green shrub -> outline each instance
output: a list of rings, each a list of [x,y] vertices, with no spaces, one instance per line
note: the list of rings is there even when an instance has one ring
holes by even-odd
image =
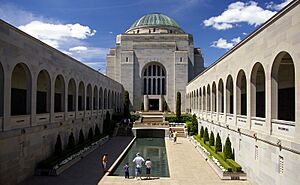
[[[132,122],[133,122],[139,119],[140,118],[140,114],[131,114],[130,119]]]
[[[88,134],[88,139],[89,141],[93,139],[93,132],[92,128],[90,128]]]
[[[95,131],[95,136],[100,136],[101,135],[100,130],[98,126],[98,124],[96,124]]]
[[[233,147],[232,152],[232,159],[235,160],[235,152]]]
[[[66,148],[71,149],[75,146],[75,139],[72,131],[70,135],[69,136],[68,143],[68,147]]]
[[[192,117],[193,116],[189,115],[185,114],[187,115],[181,115],[181,117],[179,118],[176,117],[176,115],[165,115],[165,121],[167,121],[171,123],[185,123],[189,121],[192,122]]]
[[[222,146],[221,139],[219,133],[217,133],[216,142],[216,148],[215,152],[222,152]]]
[[[81,128],[79,135],[79,140],[78,144],[84,144],[84,135],[82,130]]]
[[[56,141],[54,155],[59,156],[61,155],[62,151],[62,143],[61,138],[59,133],[57,136],[57,140]]]
[[[222,157],[223,160],[225,160],[225,157],[224,152],[217,152],[217,154],[221,157]]]
[[[200,133],[200,138],[203,138],[204,134],[204,130],[203,126],[201,126]]]
[[[215,144],[213,131],[212,133],[212,130],[209,138],[209,146],[214,146]]]
[[[232,154],[231,143],[229,137],[227,137],[224,147],[224,153],[225,159],[232,159]]]
[[[130,116],[130,112],[129,108],[130,104],[129,93],[130,92],[126,91],[124,93],[124,118],[129,118]]]
[[[242,168],[238,163],[231,159],[227,159],[226,161],[232,168],[233,172],[241,172],[242,170]]]
[[[187,128],[189,136],[190,135],[196,135],[198,131],[198,122],[195,114],[194,113],[192,120],[192,122],[188,121],[186,122],[187,124]]]
[[[194,137],[201,145],[202,146],[213,156],[217,159],[224,168],[229,172],[231,172],[232,171],[232,167],[224,161],[220,155],[218,155],[215,153],[214,152],[210,147],[204,144],[203,139],[200,139],[199,134],[198,136],[194,136]]]
[[[176,116],[178,120],[180,119],[181,115],[181,93],[179,92],[177,92],[176,105]]]
[[[204,137],[204,142],[209,141],[209,137],[208,130],[206,127],[204,133],[203,139]]]

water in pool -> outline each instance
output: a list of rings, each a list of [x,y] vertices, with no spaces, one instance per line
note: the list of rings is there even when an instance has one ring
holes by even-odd
[[[123,168],[126,163],[128,163],[130,167],[129,170],[130,176],[134,176],[135,174],[135,164],[132,162],[137,153],[139,152],[144,159],[150,158],[151,162],[152,160],[152,165],[151,176],[160,177],[169,177],[169,170],[168,166],[167,155],[165,146],[165,142],[164,138],[137,138],[128,151],[115,168],[112,174],[112,175],[117,176],[124,176],[124,170]],[[145,175],[146,171],[146,167],[144,166],[143,165],[142,171],[142,175]]]

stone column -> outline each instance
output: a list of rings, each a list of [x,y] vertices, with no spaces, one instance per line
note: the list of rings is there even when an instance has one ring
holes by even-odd
[[[271,112],[273,107],[272,106],[272,93],[275,93],[273,92],[272,91],[272,86],[271,88],[272,79],[270,74],[266,73],[265,74],[265,115],[266,119],[265,123],[266,133],[272,134],[272,112]],[[276,92],[277,94],[277,89]]]
[[[149,111],[149,102],[148,95],[144,95],[144,111]]]
[[[161,94],[159,97],[159,111],[162,112],[163,110],[163,97]]]

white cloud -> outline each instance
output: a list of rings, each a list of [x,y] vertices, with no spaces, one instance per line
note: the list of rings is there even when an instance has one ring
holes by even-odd
[[[241,33],[244,35],[247,35],[247,33],[245,32]]]
[[[19,26],[18,28],[27,33],[31,35],[56,48],[60,47],[61,42],[68,40],[70,38],[78,39],[82,40],[94,35],[96,32],[96,30],[91,30],[88,26],[84,26],[77,23],[75,24],[55,24],[39,21],[33,21],[29,23],[28,24]]]
[[[209,19],[203,21],[204,25],[207,27],[211,26],[216,29],[219,30],[224,30],[229,29],[235,27],[240,23],[247,23],[250,25],[258,26],[263,23],[271,17],[277,12],[274,11],[266,10],[260,7],[259,7],[257,3],[253,1],[249,1],[248,3],[241,2],[239,1],[229,5],[227,9],[218,16],[209,18]]]
[[[289,4],[292,0],[283,0],[283,2],[279,4],[277,4],[271,1],[272,2],[267,3],[267,8],[269,9],[273,9],[277,11],[281,10],[282,8]]]
[[[235,45],[241,41],[240,37],[236,37],[238,38],[234,38],[230,41],[232,42],[229,42],[225,39],[221,38],[216,41],[213,42],[211,46],[212,47],[223,49],[229,50],[230,49],[235,46]]]
[[[73,51],[77,52],[86,51],[88,48],[84,46],[78,46],[70,48],[69,47],[69,51]]]

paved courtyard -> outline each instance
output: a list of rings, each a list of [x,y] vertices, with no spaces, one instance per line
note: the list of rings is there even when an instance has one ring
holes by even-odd
[[[149,184],[172,185],[192,185],[190,184],[205,185],[250,185],[250,183],[246,181],[221,181],[214,171],[212,169],[203,158],[186,138],[179,138],[177,145],[167,139],[166,143],[168,158],[170,174],[170,178],[163,178],[151,180],[142,180],[128,179],[124,179],[124,177],[108,176],[104,176],[101,180],[98,185],[115,185],[120,184],[124,185],[135,184],[143,184],[147,185]]]

